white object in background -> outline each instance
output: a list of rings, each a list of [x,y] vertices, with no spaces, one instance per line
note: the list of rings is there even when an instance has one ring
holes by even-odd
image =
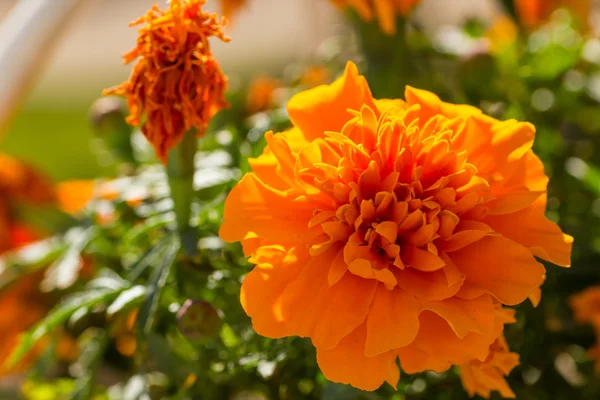
[[[0,26],[0,134],[8,119],[15,111],[36,74],[45,66],[51,47],[75,9],[84,0],[21,0],[13,8]]]

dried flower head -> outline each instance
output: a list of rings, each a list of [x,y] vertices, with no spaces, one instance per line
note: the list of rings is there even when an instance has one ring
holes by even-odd
[[[227,85],[227,79],[213,56],[208,38],[215,37],[225,42],[230,41],[223,32],[223,21],[219,21],[216,15],[207,13],[201,10],[207,0],[171,0],[167,11],[161,11],[156,4],[143,16],[130,24],[134,26],[144,24],[140,29],[136,47],[124,56],[125,63],[130,63],[138,58],[128,81],[118,86],[104,91],[107,96],[111,94],[126,96],[131,113],[127,120],[130,124],[137,126],[141,124],[143,114],[146,118],[142,130],[146,137],[154,146],[158,156],[162,161],[166,162],[168,150],[178,144],[187,130],[196,128],[200,136],[211,118],[221,109],[227,106],[224,95]]]
[[[394,35],[396,32],[396,17],[401,16],[406,17],[421,0],[330,0],[336,5],[343,8],[348,7],[352,8],[364,21],[371,21],[376,17],[378,20],[382,31],[389,35]]]
[[[542,285],[546,269],[534,257],[569,266],[572,239],[545,217],[547,179],[541,162],[532,151],[535,129],[530,123],[495,120],[474,107],[444,103],[432,93],[408,87],[404,100],[376,100],[354,64],[349,63],[343,76],[330,85],[318,87],[293,96],[287,108],[294,127],[287,132],[265,135],[268,145],[262,156],[250,161],[253,172],[245,175],[227,197],[220,235],[227,242],[240,241],[255,267],[243,281],[241,301],[257,332],[268,337],[298,336],[311,338],[317,350],[317,360],[326,378],[372,391],[386,381],[395,386],[399,378],[397,358],[405,372],[443,371],[454,365],[487,360],[490,345],[502,334],[505,317],[500,305],[518,305]]]

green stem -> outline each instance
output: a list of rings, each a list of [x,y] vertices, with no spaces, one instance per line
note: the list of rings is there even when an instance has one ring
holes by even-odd
[[[194,189],[193,184],[195,168],[194,159],[197,151],[196,134],[196,130],[189,130],[185,134],[183,139],[175,148],[171,149],[168,155],[167,171],[168,179],[176,217],[177,228],[182,244],[188,255],[192,255],[196,253],[197,234],[196,230],[191,227],[190,223],[192,202],[194,197]]]
[[[411,52],[406,43],[406,19],[398,18],[396,22],[397,32],[394,36],[386,35],[376,22],[366,22],[352,12],[351,19],[359,37],[362,52],[365,56],[367,67],[365,75],[373,93],[376,98],[402,98],[407,84],[411,84],[418,72],[411,58]]]

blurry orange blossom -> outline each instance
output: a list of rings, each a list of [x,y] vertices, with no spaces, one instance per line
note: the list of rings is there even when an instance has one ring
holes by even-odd
[[[330,70],[326,66],[322,65],[316,65],[306,69],[302,74],[300,80],[300,84],[310,88],[324,84],[328,83],[330,80]]]
[[[233,18],[236,13],[242,8],[246,6],[247,0],[220,0],[221,6],[221,11],[223,15],[229,19]]]
[[[588,353],[588,357],[596,361],[596,372],[600,375],[600,342],[597,341],[600,340],[600,286],[592,286],[579,293],[572,296],[569,301],[574,314],[574,320],[581,324],[591,324],[596,334],[597,342],[595,346],[589,349]]]
[[[401,16],[406,17],[421,0],[330,0],[336,5],[340,7],[349,7],[355,10],[358,15],[365,21],[372,21],[374,17],[377,17],[382,31],[389,35],[394,35],[396,32],[396,17]]]
[[[547,182],[542,163],[531,149],[536,131],[530,123],[494,120],[472,106],[447,104],[430,92],[407,87],[404,100],[375,100],[364,77],[360,76],[355,65],[348,62],[344,75],[333,83],[300,93],[289,100],[288,113],[295,127],[283,133],[266,133],[267,148],[259,158],[249,160],[253,172],[246,174],[226,199],[220,236],[227,242],[240,241],[255,267],[244,280],[240,299],[258,334],[274,338],[294,335],[311,338],[317,350],[317,360],[326,378],[371,391],[388,381],[394,388],[400,378],[396,358],[406,373],[447,370],[450,366],[488,360],[490,346],[501,336],[506,317],[501,305],[517,305],[534,293],[544,280],[545,268],[535,257],[568,267],[573,239],[545,217]]]
[[[267,76],[260,76],[253,80],[249,87],[246,102],[246,108],[249,114],[254,114],[259,112],[266,111],[277,105],[275,91],[282,86],[282,83],[277,79]]]
[[[515,0],[515,6],[521,23],[528,28],[535,28],[548,21],[552,13],[559,8],[564,8],[569,10],[582,26],[586,30],[589,26],[590,8],[590,4],[589,0]]]
[[[214,37],[226,42],[230,40],[222,32],[223,22],[218,20],[216,14],[210,14],[201,10],[207,0],[171,0],[167,11],[162,11],[156,5],[143,16],[129,25],[146,24],[140,28],[136,47],[124,56],[126,64],[138,59],[133,69],[129,80],[116,87],[104,91],[105,95],[120,95],[126,97],[131,113],[126,121],[135,126],[140,125],[143,114],[146,119],[142,129],[145,136],[153,145],[159,158],[166,163],[168,150],[178,144],[187,130],[195,128],[200,136],[212,117],[227,104],[224,98],[224,93],[227,86],[227,79],[213,56],[208,39]]]

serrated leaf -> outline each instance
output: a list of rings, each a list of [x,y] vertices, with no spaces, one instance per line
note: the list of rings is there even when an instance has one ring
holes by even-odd
[[[165,287],[177,254],[180,247],[180,243],[176,237],[172,237],[170,242],[166,247],[162,256],[162,260],[154,269],[152,275],[147,291],[146,299],[140,309],[136,323],[139,337],[143,343],[150,333],[153,326],[161,295]]]
[[[139,302],[144,298],[147,292],[146,287],[141,285],[137,285],[132,287],[121,292],[119,296],[112,303],[107,309],[106,313],[108,317],[112,317],[113,315],[118,313],[124,310],[132,307]]]

